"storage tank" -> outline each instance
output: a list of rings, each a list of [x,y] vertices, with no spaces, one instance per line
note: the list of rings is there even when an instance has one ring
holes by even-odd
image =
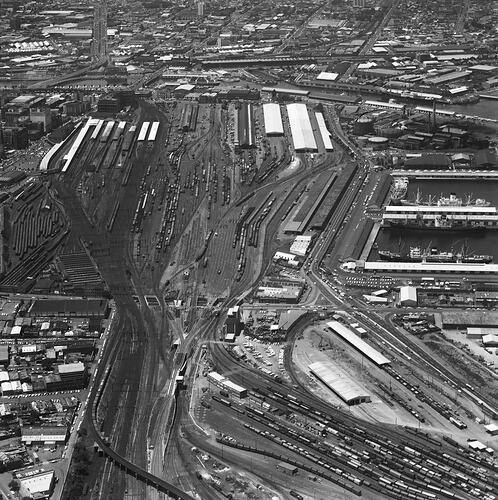
[[[385,137],[376,136],[374,137],[370,137],[368,140],[368,144],[375,150],[381,150],[385,149],[388,145],[389,141],[389,139]]]
[[[368,137],[364,136],[360,136],[356,138],[356,143],[357,141],[358,146],[363,147],[367,146],[368,142]]]
[[[374,128],[374,121],[372,117],[368,116],[360,116],[357,121],[353,123],[353,133],[360,136],[372,133]]]

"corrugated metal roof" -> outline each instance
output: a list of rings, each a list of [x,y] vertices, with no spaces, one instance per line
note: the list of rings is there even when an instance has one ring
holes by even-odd
[[[264,121],[266,134],[271,135],[281,135],[284,133],[280,109],[280,105],[276,103],[265,103],[263,105]]]
[[[365,270],[370,271],[419,272],[425,272],[429,273],[434,272],[476,273],[498,273],[498,264],[463,264],[455,263],[445,264],[421,262],[387,262],[377,261],[375,262],[365,262],[364,267]]]
[[[323,382],[347,403],[352,403],[356,400],[370,400],[370,396],[345,373],[342,370],[330,363],[315,362],[309,365],[309,370]]]
[[[317,147],[311,123],[306,104],[302,103],[293,103],[287,105],[287,109],[293,142],[295,151],[301,151],[305,150],[312,151],[316,151]]]
[[[327,326],[349,343],[378,365],[390,364],[390,360],[388,359],[360,338],[349,329],[337,321],[332,321],[327,323]]]

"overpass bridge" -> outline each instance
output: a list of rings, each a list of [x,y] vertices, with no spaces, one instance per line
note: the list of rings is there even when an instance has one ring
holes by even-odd
[[[181,500],[196,500],[196,499],[176,486],[153,474],[133,463],[112,449],[105,438],[100,432],[97,416],[97,411],[103,392],[111,371],[111,365],[108,365],[103,374],[100,382],[95,390],[96,384],[94,385],[88,399],[88,407],[91,408],[91,419],[89,419],[89,433],[99,448],[108,459],[122,470],[140,481],[162,493],[168,494],[170,498]]]

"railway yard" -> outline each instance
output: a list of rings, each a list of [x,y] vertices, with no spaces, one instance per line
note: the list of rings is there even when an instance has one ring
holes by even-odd
[[[8,187],[2,213],[2,291],[112,296],[116,312],[96,359],[84,412],[85,436],[79,438],[90,454],[86,491],[81,487],[80,498],[285,498],[495,499],[498,493],[496,453],[498,448],[495,349],[481,345],[481,340],[464,342],[467,327],[481,328],[491,347],[498,321],[493,310],[496,298],[492,264],[459,260],[452,276],[444,266],[421,275],[418,267],[374,272],[366,266],[379,249],[376,239],[395,196],[394,180],[374,164],[380,155],[364,151],[347,135],[336,105],[307,100],[291,107],[275,102],[266,111],[261,101],[226,100],[204,103],[183,99],[141,100],[138,107],[111,117],[97,114],[82,118],[66,140],[55,145],[41,161],[41,170]],[[71,468],[62,498],[70,498],[75,471]],[[418,264],[423,268],[431,262],[425,257]]]

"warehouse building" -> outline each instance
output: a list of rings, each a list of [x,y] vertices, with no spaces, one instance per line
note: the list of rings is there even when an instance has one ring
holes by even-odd
[[[37,299],[32,302],[28,312],[29,316],[34,317],[90,317],[103,319],[108,316],[109,310],[108,301],[104,299]]]
[[[264,121],[265,129],[267,135],[283,135],[284,131],[283,126],[280,108],[280,105],[276,103],[264,103],[263,106]]]
[[[494,311],[470,310],[464,311],[442,311],[441,315],[442,317],[442,324],[443,328],[454,329],[470,327],[498,327],[498,312]]]
[[[325,150],[330,152],[334,150],[331,139],[331,135],[327,127],[322,113],[318,112],[315,112],[316,119],[318,124],[323,143],[324,143]]]
[[[322,382],[346,403],[349,406],[371,401],[370,396],[344,372],[342,370],[330,363],[315,362],[309,365],[310,372]]]
[[[300,103],[293,103],[291,104],[287,104],[287,109],[293,142],[294,148],[296,152],[317,152],[317,146],[312,127],[306,104]]]
[[[25,445],[38,444],[52,445],[65,443],[68,435],[68,430],[66,426],[21,426],[21,440]]]
[[[494,334],[486,334],[488,335],[483,335],[482,340],[484,347],[489,348],[494,347],[498,347],[498,335]]]
[[[417,289],[414,287],[408,286],[400,287],[399,298],[399,305],[406,307],[413,307],[417,305]]]
[[[383,366],[390,363],[390,360],[384,356],[364,341],[344,325],[337,321],[332,321],[327,323],[327,325],[332,331],[338,335],[345,341],[378,366]]]
[[[82,362],[75,362],[66,364],[58,365],[58,373],[60,377],[61,390],[78,389],[85,388],[88,376],[86,368]]]
[[[312,241],[312,236],[308,235],[302,235],[296,237],[294,241],[290,247],[290,252],[295,255],[304,256],[307,254]]]
[[[39,500],[49,499],[53,492],[56,480],[54,470],[38,469],[28,471],[16,472],[16,477],[21,483],[21,491],[29,493],[30,497]]]
[[[250,148],[255,146],[255,135],[254,126],[253,109],[252,104],[242,103],[239,109],[236,109],[234,118],[235,120],[235,139],[234,143],[236,148]]]
[[[491,423],[484,426],[486,430],[487,433],[493,436],[494,436],[498,435],[498,425],[494,424],[495,423]]]

